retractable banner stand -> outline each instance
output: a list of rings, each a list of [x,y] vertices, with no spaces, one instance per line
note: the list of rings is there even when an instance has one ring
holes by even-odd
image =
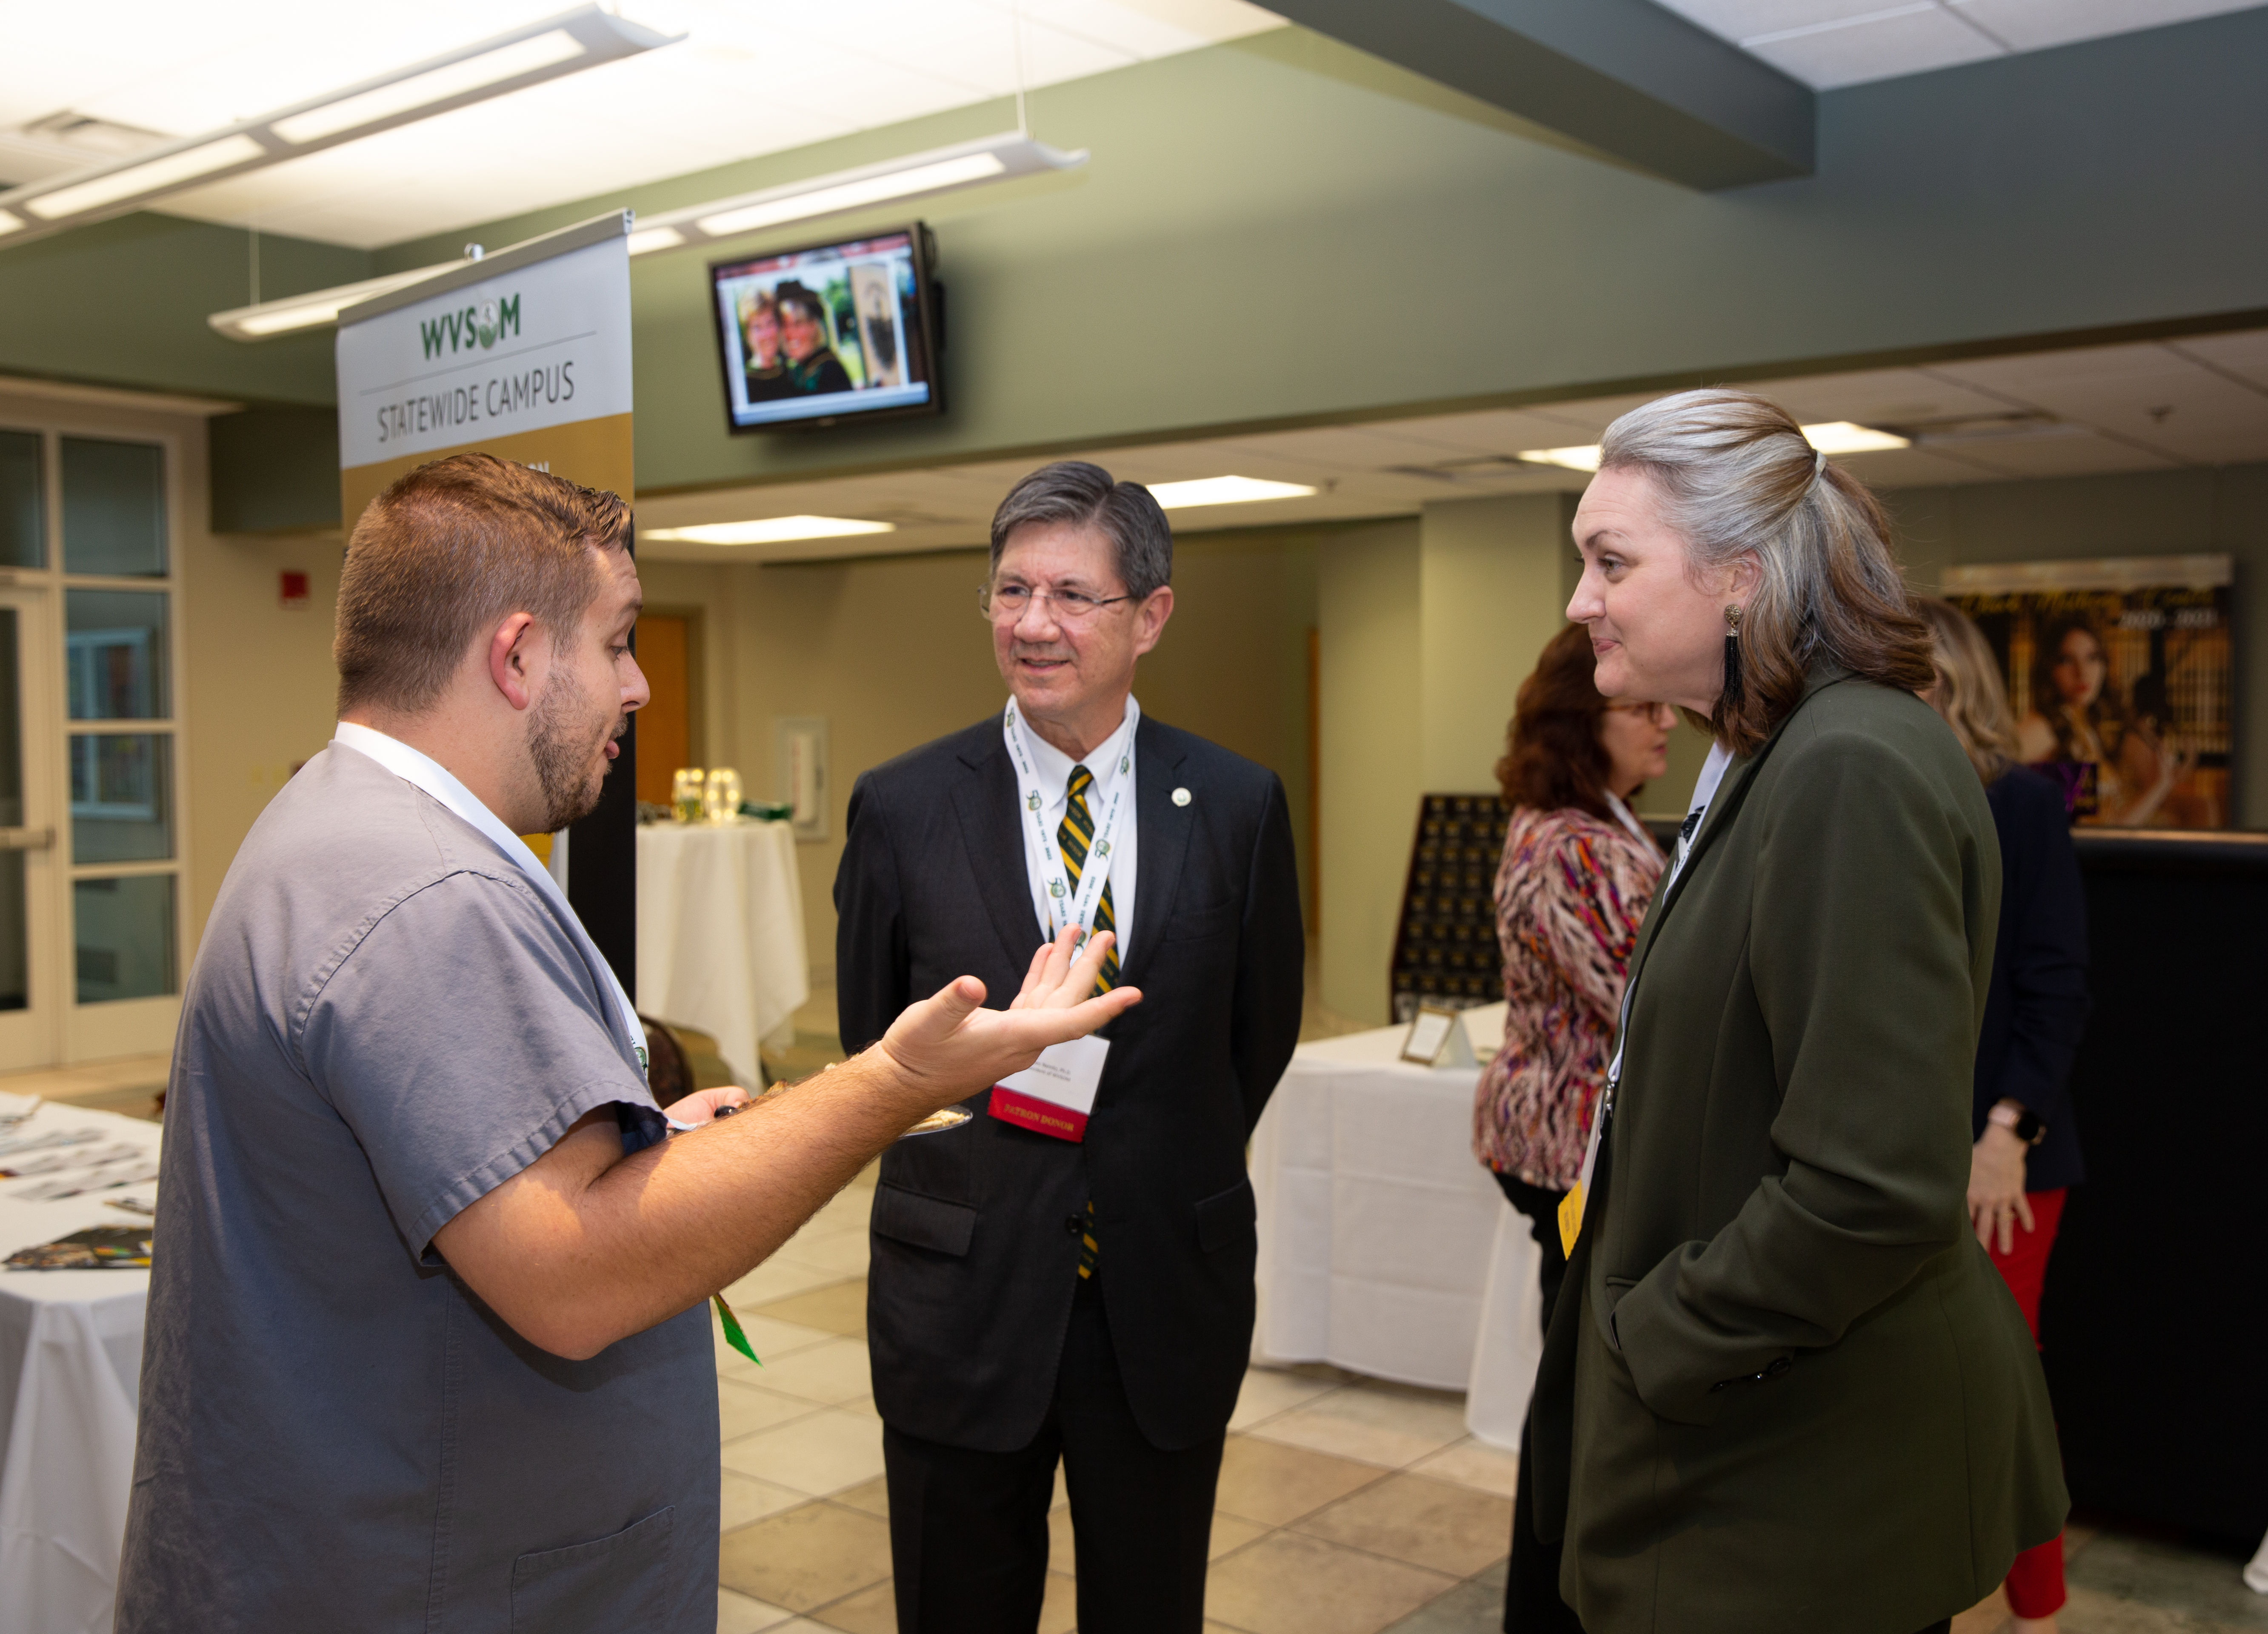
[[[526,242],[344,310],[335,341],[343,521],[349,535],[368,503],[394,481],[423,464],[460,453],[482,452],[632,499],[632,393],[628,212],[615,212]],[[630,992],[635,994],[635,729],[624,740],[599,808],[568,831],[566,893],[589,933]]]

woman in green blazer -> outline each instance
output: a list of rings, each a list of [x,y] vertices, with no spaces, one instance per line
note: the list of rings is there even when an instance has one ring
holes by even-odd
[[[1910,612],[1880,506],[1859,482],[1825,462],[1784,411],[1750,394],[1712,389],[1658,400],[1616,421],[1573,526],[1585,570],[1568,615],[1591,629],[1602,693],[1677,702],[1715,740],[1681,840],[1638,937],[1595,1159],[1539,1377],[1529,1432],[1538,1533],[1566,1538],[1561,1592],[1593,1634],[1914,1634],[1989,1596],[2018,1551],[2057,1534],[2067,1506],[2043,1380],[2023,1318],[1966,1224],[1970,1078],[1994,946],[2000,869],[1991,811],[1954,735],[1913,693],[1932,680],[1927,631]]]

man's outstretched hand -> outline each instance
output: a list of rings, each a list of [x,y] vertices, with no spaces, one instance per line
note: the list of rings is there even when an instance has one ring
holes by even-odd
[[[1074,957],[1076,928],[1070,927],[1035,953],[1020,991],[1006,1012],[983,1009],[985,985],[975,976],[961,976],[933,997],[908,1006],[875,1048],[890,1060],[905,1087],[917,1094],[922,1115],[967,1098],[1031,1065],[1046,1047],[1087,1035],[1141,1000],[1139,990],[1121,986],[1091,997],[1106,953],[1116,939],[1110,931],[1097,932]]]

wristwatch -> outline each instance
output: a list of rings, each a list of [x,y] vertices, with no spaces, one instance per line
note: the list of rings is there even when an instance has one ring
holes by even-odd
[[[1995,1105],[1988,1114],[1988,1122],[2011,1131],[2028,1146],[2037,1146],[2044,1138],[2048,1130],[2045,1122],[2030,1109],[2006,1102]]]

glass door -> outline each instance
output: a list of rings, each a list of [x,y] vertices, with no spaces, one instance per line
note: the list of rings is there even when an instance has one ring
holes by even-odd
[[[56,976],[61,926],[52,719],[55,706],[44,679],[51,673],[46,638],[49,612],[43,590],[0,588],[0,1071],[45,1065],[56,1059],[58,1019],[63,997]]]

